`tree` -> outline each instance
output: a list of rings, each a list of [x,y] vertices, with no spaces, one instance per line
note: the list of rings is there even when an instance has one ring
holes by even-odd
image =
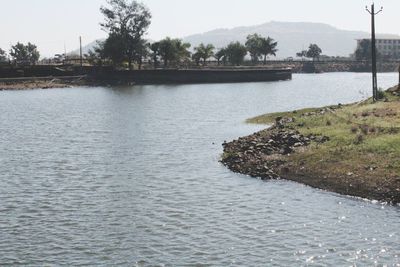
[[[246,47],[249,52],[251,59],[253,63],[257,63],[262,54],[260,53],[262,52],[263,38],[259,35],[255,33],[256,34],[249,35],[247,36],[247,40],[245,44]]]
[[[238,65],[242,64],[247,53],[247,51],[246,47],[239,42],[232,42],[227,46],[225,50],[227,59],[232,65]]]
[[[314,44],[310,44],[309,48],[306,54],[306,57],[311,58],[314,60],[317,59],[319,60],[319,58],[322,52],[321,48],[318,45]]]
[[[154,67],[154,69],[156,69],[158,65],[158,59],[160,55],[160,42],[156,42],[151,44],[150,45],[150,49],[151,51],[150,55],[153,61]]]
[[[189,49],[191,46],[191,44],[189,43],[185,43],[180,39],[174,39],[174,44],[176,51],[176,56],[175,60],[177,63],[181,63],[181,62],[190,60],[191,56]]]
[[[202,57],[200,53],[198,52],[196,52],[192,54],[192,59],[196,64],[198,66],[200,65],[201,57]]]
[[[276,56],[276,52],[279,50],[276,48],[279,42],[275,42],[273,38],[268,37],[266,38],[262,38],[261,41],[261,55],[265,56],[264,57],[264,65],[266,64],[266,60],[268,55],[271,55]]]
[[[213,56],[214,54],[213,50],[216,48],[211,44],[204,45],[202,42],[200,45],[194,48],[194,50],[197,58],[198,56],[201,60],[202,58],[205,65],[207,60],[207,59]]]
[[[296,54],[297,57],[301,57],[302,58],[307,56],[307,50],[303,50],[297,53]]]
[[[174,47],[174,43],[172,39],[168,37],[159,42],[159,52],[160,56],[164,62],[164,67],[167,67],[170,61],[173,61],[176,57],[176,48]]]
[[[0,62],[3,61],[7,61],[7,59],[6,52],[0,48]]]
[[[181,61],[188,60],[190,57],[190,52],[187,50],[191,47],[189,43],[183,43],[183,41],[179,39],[172,39],[168,37],[159,42],[159,47],[158,51],[160,56],[164,62],[164,67],[168,67],[169,63],[172,62],[180,63]]]
[[[104,51],[104,47],[105,41],[97,41],[97,43],[95,47],[93,49],[89,50],[87,54],[85,54],[85,58],[87,59],[90,64],[95,65],[101,66],[105,58]]]
[[[114,33],[110,33],[110,34],[106,40],[104,41],[102,55],[103,53],[104,58],[108,59],[112,62],[114,67],[123,63],[126,58],[126,44],[124,39],[120,34]]]
[[[132,69],[132,64],[134,60],[138,58],[138,53],[143,52],[142,45],[142,37],[146,32],[151,22],[151,13],[144,5],[134,0],[107,0],[109,7],[101,7],[101,12],[105,18],[105,22],[100,24],[105,31],[109,33],[109,41],[115,41],[116,44],[109,45],[114,48],[119,46],[122,50],[121,53],[124,54],[129,65],[129,69]],[[120,59],[119,53],[112,57],[115,59]],[[112,49],[110,50],[116,52],[116,50]]]
[[[226,60],[226,49],[224,48],[222,48],[220,49],[214,54],[214,58],[217,60],[218,64],[218,66],[220,65],[220,61],[222,60],[225,66]]]
[[[138,68],[139,70],[142,68],[143,60],[147,58],[150,54],[149,49],[149,43],[146,41],[148,40],[140,39],[137,45],[137,49],[135,50],[134,59],[138,64]]]
[[[18,42],[16,45],[12,46],[10,51],[10,55],[17,63],[30,64],[36,64],[40,58],[40,54],[38,50],[36,45],[30,43],[29,41],[27,45]]]
[[[370,60],[371,58],[372,51],[371,48],[371,41],[367,39],[362,39],[364,40],[361,40],[355,52],[356,61],[357,60]]]

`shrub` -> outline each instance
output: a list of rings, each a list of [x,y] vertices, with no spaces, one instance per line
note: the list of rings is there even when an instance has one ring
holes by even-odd
[[[357,145],[362,143],[364,139],[364,136],[362,134],[358,134],[355,139],[354,144],[356,144]]]
[[[385,96],[385,94],[383,90],[381,89],[380,88],[377,92],[377,98],[379,99],[383,99]]]
[[[377,131],[375,127],[371,127],[373,128],[369,128],[369,132],[372,133],[376,133]]]
[[[360,128],[361,132],[365,135],[367,135],[369,131],[369,129],[368,125],[361,125]]]

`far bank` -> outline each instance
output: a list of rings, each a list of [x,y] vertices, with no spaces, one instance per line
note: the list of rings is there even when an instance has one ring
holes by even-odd
[[[70,77],[81,77],[81,80],[91,85],[95,84],[99,85],[118,84],[187,84],[210,83],[234,83],[257,82],[280,81],[288,80],[292,79],[292,68],[251,68],[239,67],[208,69],[164,69],[132,70],[121,70],[108,67],[83,67],[81,68],[71,67],[63,69],[59,68],[44,66],[31,66],[24,68],[0,68],[0,84],[8,84],[17,83],[21,81],[29,82],[30,79],[35,82],[38,80],[51,79],[64,80],[68,81]]]

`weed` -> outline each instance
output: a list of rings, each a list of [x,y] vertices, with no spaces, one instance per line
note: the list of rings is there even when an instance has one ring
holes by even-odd
[[[362,143],[364,140],[364,136],[362,134],[358,134],[355,139],[354,142],[354,144],[358,145]]]

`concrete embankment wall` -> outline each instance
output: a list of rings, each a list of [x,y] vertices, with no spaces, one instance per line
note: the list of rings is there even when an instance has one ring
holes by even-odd
[[[289,67],[293,69],[293,73],[310,73],[339,72],[371,72],[372,68],[370,63],[366,62],[350,61],[336,62],[314,61],[316,62],[308,61],[297,61],[295,62],[275,62],[274,66],[277,68],[284,67]],[[378,72],[397,72],[400,62],[378,62],[377,65]]]
[[[12,66],[0,66],[0,78],[7,78],[30,77],[46,77],[51,76],[55,77],[64,76],[72,76],[79,75],[74,69],[54,66],[48,66],[39,65],[35,66],[16,67]]]
[[[88,82],[97,83],[107,83],[111,84],[120,83],[153,84],[176,84],[199,83],[256,82],[267,81],[288,80],[292,78],[292,70],[287,68],[273,69],[249,68],[237,67],[239,68],[213,69],[168,69],[146,70],[115,70],[111,67],[100,67],[84,66],[84,68],[67,66],[63,67],[59,66],[35,66],[19,67],[8,66],[4,67],[0,67],[0,79],[21,79],[29,77],[31,79],[44,78],[48,79],[52,78],[71,77],[85,75]]]
[[[242,69],[236,70],[144,70],[122,71],[114,71],[106,70],[94,72],[88,76],[97,81],[110,82],[122,82],[120,83],[128,82],[140,84],[179,84],[202,83],[220,83],[253,82],[287,80],[292,79],[292,73],[291,69],[279,69],[275,70],[259,69],[252,69],[250,70]]]

